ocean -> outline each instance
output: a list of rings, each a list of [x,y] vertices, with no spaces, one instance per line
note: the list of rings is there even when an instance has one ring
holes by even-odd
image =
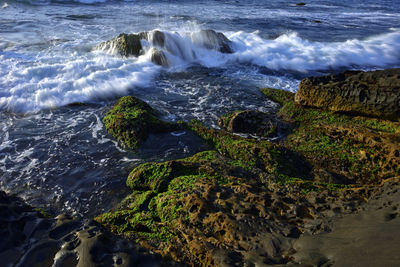
[[[101,121],[105,113],[120,96],[133,95],[149,103],[166,120],[172,121],[197,119],[212,127],[216,127],[217,118],[225,112],[242,109],[255,109],[266,112],[276,108],[275,104],[262,97],[259,89],[263,87],[279,88],[295,92],[301,79],[309,76],[322,75],[348,70],[373,70],[400,66],[400,0],[372,0],[310,0],[303,6],[296,5],[297,1],[213,0],[191,1],[187,0],[163,1],[138,0],[134,1],[98,0],[63,1],[59,0],[0,0],[0,189],[16,194],[35,206],[51,210],[57,213],[66,213],[89,218],[108,210],[126,194],[125,181],[130,169],[144,162],[186,157],[207,147],[200,139],[185,131],[150,137],[138,151],[125,151],[107,134]],[[143,56],[126,58],[95,48],[99,44],[122,33],[135,33],[156,30],[163,31],[181,51],[178,55],[166,54],[171,63],[168,68],[153,64],[150,59],[151,44],[144,44],[147,52]],[[232,41],[233,54],[226,54],[199,46],[187,37],[203,29],[212,29],[223,34]]]

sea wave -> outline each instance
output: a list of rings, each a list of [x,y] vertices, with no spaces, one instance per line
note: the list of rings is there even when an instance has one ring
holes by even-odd
[[[205,67],[229,69],[232,65],[241,66],[244,70],[250,65],[266,68],[284,75],[287,71],[302,73],[321,71],[328,72],[343,69],[374,69],[400,66],[400,31],[395,31],[361,40],[355,39],[342,42],[313,42],[302,38],[296,33],[288,33],[273,39],[264,39],[256,33],[230,32],[224,33],[231,41],[232,53],[222,53],[212,47],[201,45],[193,39],[195,32],[172,32],[164,31],[166,41],[163,47],[150,42],[142,41],[145,52],[142,56],[125,58],[102,51],[80,51],[57,49],[37,54],[27,55],[28,52],[0,51],[0,109],[21,112],[27,112],[60,106],[75,102],[96,102],[128,94],[133,88],[150,86],[161,71],[178,72],[186,70],[189,66],[198,65]],[[151,62],[153,47],[163,51],[169,62],[169,67],[160,67]]]
[[[241,62],[248,62],[275,70],[292,70],[302,72],[317,70],[334,70],[340,68],[350,68],[369,69],[399,66],[400,62],[400,31],[396,31],[371,37],[363,40],[356,39],[348,40],[344,42],[312,42],[302,38],[296,33],[290,33],[282,35],[275,39],[271,40],[265,40],[256,34],[252,33],[239,32],[231,34],[229,38],[234,41],[237,51],[233,56],[234,60]]]
[[[202,36],[197,32],[172,32],[164,31],[165,44],[161,47],[158,43],[143,41],[146,52],[150,51],[155,48],[164,52],[173,67],[188,63],[197,63],[207,67],[217,67],[236,62],[253,64],[273,70],[288,70],[301,72],[335,70],[341,68],[355,68],[368,69],[389,67],[400,64],[400,31],[395,31],[361,40],[357,39],[348,40],[344,42],[313,42],[302,38],[295,32],[284,34],[275,39],[264,39],[256,33],[236,32],[226,34],[231,41],[232,53],[220,53],[216,47],[215,40]],[[116,54],[115,50],[103,50],[111,54]]]

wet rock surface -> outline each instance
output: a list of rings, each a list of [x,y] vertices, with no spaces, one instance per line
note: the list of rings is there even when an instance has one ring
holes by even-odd
[[[400,219],[399,215],[400,193],[400,188],[398,179],[385,182],[370,198],[368,205],[361,206],[360,211],[334,221],[331,225],[331,231],[328,233],[325,232],[314,235],[308,234],[303,235],[295,242],[294,247],[298,252],[293,256],[300,264],[316,266],[323,264],[330,266],[398,266],[400,260],[400,256],[397,252],[400,242]]]
[[[179,125],[171,124],[158,119],[154,110],[146,103],[141,100],[131,96],[126,96],[119,99],[109,112],[108,111],[103,121],[107,131],[111,134],[124,146],[128,148],[134,149],[147,138],[149,134],[163,133],[173,131],[179,128]]]
[[[153,254],[146,249],[121,238],[116,237],[94,221],[82,221],[63,214],[53,218],[41,210],[32,208],[23,202],[20,198],[9,196],[4,192],[0,190],[0,234],[0,257],[2,266],[109,266],[161,266],[173,264],[162,260],[159,256]]]
[[[191,60],[196,58],[196,54],[193,50],[189,52],[182,37],[177,33],[172,34],[157,30],[149,32],[142,32],[135,34],[129,34],[123,33],[116,37],[100,44],[95,47],[95,49],[105,51],[111,54],[117,54],[126,57],[132,56],[137,57],[145,54],[147,50],[151,50],[151,61],[158,65],[166,67],[170,65],[166,53],[187,60]],[[203,48],[218,51],[222,53],[233,53],[232,46],[232,42],[222,33],[209,29],[191,33],[189,37],[194,45]]]
[[[340,74],[320,77],[313,77],[302,80],[295,98],[296,102],[304,106],[320,108],[331,111],[388,119],[396,121],[400,119],[400,69],[386,69],[388,70],[366,72],[354,71],[348,71]]]
[[[304,156],[313,166],[313,172],[314,180],[322,182],[345,184],[358,184],[365,185],[379,183],[384,179],[399,176],[400,170],[400,161],[398,150],[400,142],[400,123],[387,120],[341,114],[310,108],[306,108],[293,102],[294,94],[265,88],[262,92],[272,99],[282,104],[278,116],[285,121],[289,121],[295,126],[293,130],[283,142],[285,147]]]
[[[394,266],[399,261],[395,250],[398,246],[398,239],[387,240],[400,234],[398,215],[400,164],[400,122],[332,112],[296,104],[294,93],[265,87],[262,94],[281,105],[279,111],[271,117],[259,112],[237,111],[221,117],[221,126],[230,131],[225,131],[208,128],[198,121],[174,124],[160,121],[151,107],[135,97],[122,97],[104,118],[104,123],[108,131],[128,148],[136,148],[154,131],[169,131],[179,128],[196,135],[208,144],[207,150],[186,158],[161,162],[148,162],[133,168],[125,182],[131,192],[117,207],[96,217],[94,221],[84,222],[62,215],[54,219],[34,210],[18,199],[0,193],[1,231],[6,238],[0,242],[0,257],[6,257],[11,265],[16,263],[46,266],[52,265],[93,266],[171,265],[182,264],[193,266],[262,266],[275,265],[338,266],[374,263]],[[229,132],[248,132],[265,135],[271,122],[278,119],[292,125],[287,137],[273,142],[257,138],[246,138]],[[377,248],[369,247],[377,235]],[[353,246],[352,239],[358,239],[360,247]],[[365,251],[371,252],[371,256],[363,257]],[[158,42],[164,42],[160,34]],[[386,253],[378,253],[382,247]]]
[[[124,200],[116,211],[99,216],[95,219],[112,231],[137,240],[141,245],[165,256],[171,256],[174,260],[194,266],[241,266],[261,264],[285,264],[291,262],[292,242],[305,231],[316,233],[329,229],[328,219],[339,213],[346,213],[356,209],[364,199],[364,191],[355,194],[330,192],[326,191],[319,194],[311,194],[305,197],[300,186],[279,186],[274,184],[274,180],[265,177],[257,179],[257,174],[231,163],[230,159],[212,151],[205,151],[183,160],[146,164],[134,169],[127,180],[127,184],[134,192]]]
[[[305,236],[323,235],[336,229],[336,222],[353,214],[363,213],[371,196],[379,195],[383,183],[400,175],[399,163],[400,123],[359,116],[344,115],[301,106],[295,102],[293,93],[272,89],[264,89],[263,93],[272,100],[281,104],[277,117],[293,126],[287,138],[274,143],[268,141],[238,136],[228,132],[208,128],[196,121],[180,125],[195,133],[211,146],[211,150],[204,151],[184,159],[163,162],[145,163],[133,169],[126,182],[131,192],[115,210],[98,216],[95,220],[116,234],[134,240],[143,247],[179,262],[193,266],[237,266],[310,264],[317,265],[331,262],[326,251],[321,252],[317,262],[313,261],[313,254],[304,249],[304,259],[298,256],[302,249],[295,242]],[[258,121],[262,113],[247,111],[237,111],[220,118],[225,128],[230,122],[232,131],[242,131],[241,125],[251,122],[246,128],[256,132],[263,123]],[[240,123],[237,127],[231,122],[235,114]]]
[[[270,115],[262,112],[250,110],[243,111],[238,111],[226,114],[222,116],[218,122],[218,125],[223,129],[233,133],[244,133],[251,134],[256,136],[265,137],[272,137],[277,136],[278,132],[278,122],[274,115]]]
[[[201,30],[197,32],[192,33],[191,38],[195,44],[199,45],[208,49],[216,50],[222,53],[233,53],[231,42],[223,33],[214,31],[214,30],[209,29],[207,30]]]
[[[96,48],[99,49],[108,51],[113,54],[119,54],[125,57],[132,56],[136,56],[136,57],[144,53],[141,40],[147,36],[143,33],[135,34],[129,34],[123,33],[118,36],[97,46]]]

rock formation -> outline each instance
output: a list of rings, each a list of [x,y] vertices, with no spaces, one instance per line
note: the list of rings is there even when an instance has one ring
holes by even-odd
[[[105,126],[108,132],[114,136],[122,145],[128,148],[134,149],[143,141],[147,138],[150,133],[162,133],[175,130],[180,126],[164,122],[158,119],[153,109],[146,103],[132,96],[127,96],[119,99],[112,109],[108,111],[103,120]]]
[[[127,34],[123,33],[118,36],[108,41],[102,43],[95,48],[106,51],[112,54],[118,54],[124,57],[133,56],[137,57],[143,54],[143,47],[140,41],[148,36],[143,33],[135,34]]]
[[[331,230],[331,221],[345,214],[357,212],[382,183],[400,176],[400,162],[399,143],[400,123],[366,117],[358,117],[310,108],[306,108],[295,103],[293,93],[274,89],[264,89],[263,93],[272,100],[281,104],[277,117],[294,125],[287,137],[277,143],[234,135],[228,132],[209,128],[196,121],[179,125],[195,133],[210,145],[210,150],[204,151],[187,158],[162,162],[150,162],[138,166],[131,171],[126,182],[131,192],[120,204],[117,209],[98,216],[95,220],[114,233],[128,238],[153,251],[178,262],[192,266],[248,266],[267,264],[295,264],[314,261],[299,256],[293,244],[302,235],[323,234]],[[264,114],[250,111],[237,111],[221,117],[221,125],[235,131],[243,132],[247,129],[258,132],[258,125],[264,132],[263,123],[258,122]],[[323,262],[330,263],[329,259],[323,258],[325,252],[321,252]]]
[[[171,34],[156,30],[149,32],[141,32],[137,34],[127,34],[123,33],[116,37],[100,44],[94,48],[105,51],[111,54],[117,54],[126,57],[132,56],[137,57],[144,54],[146,48],[142,42],[148,42],[151,46],[146,49],[151,49],[151,62],[165,67],[170,65],[167,58],[166,53],[185,59],[191,59],[196,57],[195,51],[188,52],[186,48],[182,37],[178,34]],[[224,53],[232,53],[232,43],[224,34],[210,30],[201,30],[196,32],[191,33],[190,37],[193,44],[207,49],[214,50]]]
[[[233,53],[232,47],[231,46],[231,42],[223,33],[219,32],[215,32],[214,30],[209,29],[207,30],[201,30],[197,32],[192,33],[191,36],[192,41],[196,44],[206,48],[208,49],[215,50],[219,51],[223,53]]]
[[[366,265],[371,262],[388,266],[397,260],[398,239],[385,237],[399,237],[400,161],[400,122],[333,112],[299,105],[293,93],[281,90],[265,88],[262,94],[281,105],[279,111],[271,117],[256,111],[237,111],[221,116],[221,126],[233,132],[249,132],[267,136],[270,132],[269,124],[278,118],[293,125],[287,137],[274,142],[239,136],[226,131],[209,128],[197,121],[176,124],[164,122],[158,119],[154,110],[146,103],[131,96],[121,98],[106,115],[104,123],[109,133],[127,147],[135,148],[151,134],[182,128],[196,134],[209,144],[207,150],[186,158],[161,162],[148,162],[135,167],[125,181],[131,192],[112,210],[96,217],[94,221],[84,222],[62,215],[54,219],[41,211],[32,209],[21,200],[0,192],[0,235],[0,258],[5,259],[5,264],[35,265],[120,266],[151,264],[202,266],[242,266],[294,264],[331,265],[336,263],[340,265]],[[333,83],[347,83],[352,79],[364,80],[361,72],[345,73]],[[363,257],[362,253],[370,248],[376,239],[386,250],[382,254],[378,248],[371,249],[373,257]],[[360,241],[360,248],[352,247],[349,237]],[[377,79],[374,84],[395,83]],[[349,224],[359,225],[361,229],[348,228]],[[356,260],[349,257],[350,252],[357,253]],[[164,43],[160,34],[156,42]]]
[[[250,110],[243,111],[238,111],[226,114],[222,116],[218,122],[218,124],[221,128],[233,133],[244,133],[251,134],[256,136],[265,137],[272,137],[277,136],[278,123],[275,117],[262,112]]]
[[[147,249],[138,246],[123,239],[117,237],[106,230],[100,225],[93,221],[83,221],[64,215],[60,215],[54,218],[42,210],[33,208],[17,197],[11,196],[0,190],[0,237],[0,257],[2,266],[76,266],[80,267],[103,266],[119,266],[123,267],[134,266],[160,266],[164,264],[168,266],[175,263],[167,263],[162,261],[161,257],[150,253]]]
[[[400,120],[400,69],[387,69],[387,70],[367,72],[353,71],[348,71],[340,74],[320,77],[314,77],[302,80],[295,98],[295,102],[304,106],[320,108],[336,112],[341,112],[356,115],[368,116],[386,119],[395,120]]]

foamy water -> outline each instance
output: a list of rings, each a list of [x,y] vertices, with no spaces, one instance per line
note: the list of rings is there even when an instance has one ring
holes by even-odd
[[[321,75],[348,69],[372,70],[400,66],[400,8],[398,3],[390,0],[374,1],[309,1],[306,6],[297,7],[294,2],[281,1],[225,0],[180,1],[54,0],[24,0],[0,1],[0,178],[0,188],[17,193],[36,205],[53,208],[58,212],[70,212],[90,217],[110,207],[126,194],[124,182],[130,169],[143,161],[184,157],[204,148],[204,144],[189,134],[180,132],[151,138],[140,152],[125,151],[107,134],[101,120],[109,106],[121,95],[134,95],[150,103],[164,119],[172,120],[196,118],[214,127],[219,114],[238,109],[256,109],[267,112],[275,106],[259,93],[260,87],[272,87],[295,91],[301,79],[311,75]],[[122,33],[150,32],[157,29],[165,33],[167,46],[156,48],[163,50],[170,64],[164,68],[151,63],[152,42],[142,42],[146,53],[139,57],[124,58],[108,50],[94,49],[97,45]],[[232,54],[225,54],[200,44],[195,37],[201,29],[211,29],[225,34],[231,41]],[[76,102],[87,104],[73,107],[65,106]]]
[[[42,109],[58,107],[75,102],[93,103],[128,94],[136,87],[148,87],[152,85],[161,72],[181,72],[194,65],[210,68],[228,68],[233,65],[244,64],[251,64],[282,72],[287,71],[306,73],[314,71],[334,71],[341,68],[354,69],[369,69],[393,67],[398,64],[400,56],[400,31],[395,31],[377,36],[372,36],[363,40],[353,39],[342,42],[314,42],[303,39],[296,33],[284,34],[275,39],[268,40],[262,38],[256,33],[237,32],[224,34],[232,41],[233,54],[224,54],[212,49],[207,49],[196,44],[188,37],[195,32],[165,32],[167,47],[163,49],[171,65],[165,68],[156,65],[151,62],[151,44],[144,44],[148,53],[138,57],[123,58],[113,53],[108,54],[104,51],[91,51],[83,50],[77,45],[75,49],[69,46],[56,53],[52,50],[42,51],[37,55],[29,55],[12,51],[3,52],[0,56],[1,65],[0,80],[1,91],[0,104],[0,109],[19,112],[37,111]],[[295,91],[298,84],[297,80],[288,90]],[[263,86],[270,87],[275,86],[267,82]]]

